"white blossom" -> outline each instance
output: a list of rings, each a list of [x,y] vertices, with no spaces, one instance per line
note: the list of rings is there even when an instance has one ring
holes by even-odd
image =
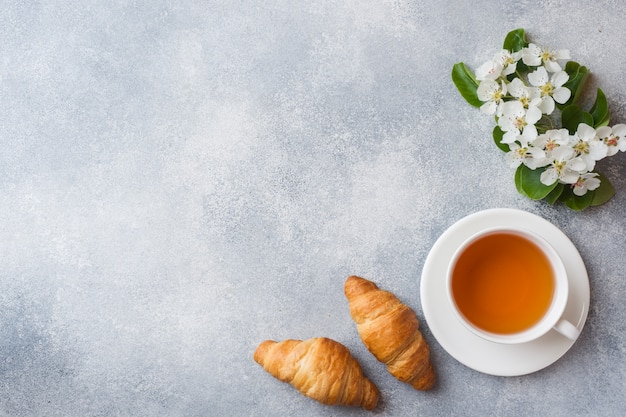
[[[502,64],[499,63],[493,60],[486,62],[477,69],[475,73],[476,78],[478,81],[491,80],[496,80],[501,76],[503,68]]]
[[[477,97],[485,103],[479,109],[486,114],[493,114],[498,113],[499,116],[498,108],[507,92],[507,87],[503,80],[500,84],[496,81],[488,79],[480,82],[477,91]]]
[[[518,142],[514,142],[509,145],[510,151],[505,154],[505,160],[511,168],[516,168],[522,164],[523,164],[532,169],[544,166],[550,163],[550,159],[546,158],[545,151],[540,148],[535,147],[530,144],[522,137],[520,137]]]
[[[522,58],[522,51],[512,52],[508,50],[503,50],[495,55],[493,61],[501,65],[502,69],[501,75],[506,76],[515,73],[517,66],[518,61]]]
[[[498,121],[499,126],[504,132],[502,143],[510,144],[517,140],[520,135],[527,141],[531,141],[536,139],[538,134],[535,123],[539,121],[542,115],[540,109],[534,108],[524,109],[523,105],[518,101],[508,101],[501,105],[502,114]]]
[[[574,184],[578,179],[580,174],[585,168],[585,162],[576,156],[576,151],[572,148],[568,146],[562,146],[553,150],[551,155],[552,159],[547,168],[540,174],[540,181],[545,185],[551,185],[558,181],[567,184]]]
[[[541,102],[540,91],[537,87],[529,87],[524,84],[519,78],[514,78],[507,87],[508,93],[513,98],[522,103],[523,107],[526,109],[533,107],[538,107]]]
[[[605,126],[599,127],[596,131],[596,135],[607,147],[607,156],[612,156],[616,154],[618,150],[623,152],[626,151],[626,125],[622,124],[618,124],[612,127]]]
[[[573,193],[578,196],[582,196],[589,190],[591,191],[597,189],[600,185],[601,182],[599,178],[597,173],[586,173],[580,175],[578,179],[573,185]]]
[[[600,187],[601,182],[600,175],[593,171],[597,161],[620,152],[626,152],[626,124],[618,124],[612,127],[606,126],[596,128],[581,122],[573,135],[565,128],[550,128],[557,118],[550,116],[559,104],[565,104],[571,99],[572,91],[566,86],[570,75],[561,66],[562,61],[570,59],[570,52],[564,49],[554,50],[531,43],[527,47],[515,52],[502,49],[475,71],[475,78],[479,83],[475,94],[483,104],[479,107],[482,113],[495,116],[497,125],[503,133],[499,145],[506,144],[509,149],[505,154],[504,160],[513,169],[523,165],[532,170],[538,170],[540,182],[545,185],[567,184],[575,196],[581,196]],[[520,61],[526,65],[521,75],[518,66]]]
[[[580,123],[575,134],[571,136],[570,143],[571,147],[575,150],[576,154],[585,162],[588,171],[593,171],[596,162],[607,156],[608,151],[608,147],[596,134],[596,130],[592,127],[584,123]]]
[[[560,71],[553,73],[551,78],[544,67],[540,67],[533,72],[528,74],[528,79],[531,84],[536,87],[539,88],[542,102],[539,106],[543,113],[549,115],[554,111],[555,105],[555,101],[562,104],[568,101],[571,96],[571,91],[563,85],[569,80],[569,75],[564,71]]]
[[[545,151],[547,155],[550,155],[553,150],[560,146],[567,146],[570,142],[570,136],[568,130],[563,128],[564,129],[551,129],[540,135],[538,137],[533,143],[533,146],[539,147]]]
[[[557,60],[567,60],[571,59],[569,50],[563,49],[557,50],[553,50],[546,47],[540,47],[533,43],[529,43],[528,47],[523,48],[522,61],[529,66],[538,66],[543,65],[548,72],[556,72],[561,71],[561,67]]]

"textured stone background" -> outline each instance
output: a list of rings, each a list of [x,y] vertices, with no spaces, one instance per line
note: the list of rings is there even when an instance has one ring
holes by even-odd
[[[382,391],[383,403],[372,415],[477,416],[623,416],[626,378],[626,280],[625,251],[626,153],[601,163],[618,193],[607,205],[580,213],[523,199],[515,190],[512,172],[491,142],[492,121],[461,100],[449,78],[452,64],[462,60],[475,68],[498,50],[507,32],[522,26],[536,43],[570,49],[573,59],[591,68],[589,91],[600,85],[609,99],[613,123],[626,122],[626,36],[622,1],[392,1],[388,0],[238,1],[39,1],[34,3],[7,0],[0,11],[0,416],[357,416],[364,411],[319,405],[269,376],[251,358],[256,345],[266,339],[331,337],[347,345]],[[505,378],[481,374],[457,362],[442,349],[422,322],[440,380],[434,390],[422,394],[393,379],[365,350],[350,319],[342,288],[348,274],[360,274],[395,292],[423,318],[419,300],[420,272],[431,245],[448,226],[471,212],[494,207],[515,207],[535,213],[558,225],[578,247],[589,270],[592,302],[586,327],[574,347],[554,365],[528,376]]]

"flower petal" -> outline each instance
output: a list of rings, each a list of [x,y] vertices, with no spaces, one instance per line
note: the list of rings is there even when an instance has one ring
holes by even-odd
[[[600,186],[601,182],[602,181],[598,178],[592,177],[594,178],[587,178],[585,181],[585,183],[587,187],[587,189],[591,190],[595,190],[596,189]]]
[[[602,139],[610,137],[612,133],[612,131],[611,127],[607,126],[602,126],[596,129],[596,136]]]
[[[559,102],[557,103],[563,104],[567,102],[571,96],[571,92],[568,88],[564,87],[559,87],[554,90],[553,95],[554,101]]]
[[[501,142],[507,144],[511,144],[516,141],[518,134],[519,136],[519,131],[516,129],[508,131],[503,135]]]
[[[553,53],[554,58],[560,60],[567,60],[571,59],[570,52],[569,50],[565,49],[561,49],[556,51]]]
[[[530,43],[527,47],[522,49],[522,59],[523,63],[529,66],[537,66],[541,65],[541,50],[536,44]]]
[[[508,91],[510,95],[516,98],[520,98],[525,96],[529,94],[527,88],[522,81],[518,78],[514,78],[509,84],[508,87]]]
[[[493,101],[487,101],[480,107],[480,111],[485,114],[490,115],[495,114],[495,113],[497,109],[497,104]]]
[[[582,160],[586,165],[585,169],[580,169],[580,172],[588,171],[588,172],[593,170],[595,168],[596,160],[593,158],[588,154],[583,154],[576,158],[578,160]],[[576,165],[577,169],[579,167],[577,161]]]
[[[502,118],[498,120],[499,125],[503,119],[508,119],[503,122],[508,123],[512,123],[514,119],[519,117],[523,117],[525,113],[525,110],[522,104],[518,101],[508,101],[503,103],[501,108],[502,112]]]
[[[526,122],[533,125],[538,122],[541,118],[542,117],[542,113],[540,109],[536,107],[531,107],[526,111],[525,120]]]
[[[608,146],[603,142],[598,140],[594,140],[590,142],[589,149],[589,156],[597,161],[602,159],[607,156]]]
[[[516,168],[521,165],[522,161],[522,159],[517,152],[513,151],[512,151],[505,154],[505,160],[511,169],[512,168]]]
[[[582,196],[587,193],[587,188],[584,184],[584,182],[582,185],[578,185],[578,182],[577,182],[573,189],[573,193],[577,196]]]
[[[528,79],[530,83],[534,86],[539,87],[544,85],[549,81],[549,77],[547,72],[545,68],[544,67],[540,67],[536,70],[528,74]]]
[[[523,130],[522,135],[527,142],[528,142],[532,141],[536,139],[538,135],[537,127],[533,124],[529,124],[525,126]]]
[[[559,64],[559,63],[553,60],[548,60],[544,62],[544,66],[547,71],[554,73],[558,72],[562,70],[562,68]]]
[[[494,95],[500,88],[499,84],[493,80],[488,79],[480,82],[480,83],[477,89],[477,96],[481,101],[485,101],[492,100]]]
[[[570,147],[566,146],[559,146],[552,151],[552,155],[556,160],[563,161],[567,161],[571,159],[575,156],[576,153],[574,149]]]
[[[612,129],[613,133],[617,136],[623,137],[626,136],[626,124],[616,124],[618,125],[614,125]]]
[[[563,169],[559,178],[563,183],[570,184],[574,184],[578,181],[579,175],[579,173],[566,168],[564,169]]]
[[[583,172],[587,170],[587,164],[581,157],[577,157],[572,159],[568,161],[566,165],[569,170],[576,172]]]
[[[517,68],[517,63],[515,62],[511,64],[510,64],[503,68],[502,75],[509,75],[515,73],[515,72]]]
[[[555,168],[548,168],[541,173],[540,178],[541,183],[548,186],[554,184],[558,179],[558,174]]]
[[[551,78],[551,83],[556,87],[562,87],[569,79],[569,75],[564,71],[558,71],[553,74]]]
[[[502,65],[496,62],[492,61],[488,61],[479,67],[476,71],[476,79],[480,81],[487,80],[494,80],[498,78],[501,74],[502,70]]]
[[[596,132],[594,128],[584,123],[580,123],[577,128],[576,135],[581,139],[585,141],[588,141],[592,139],[596,136]]]
[[[543,114],[550,115],[554,111],[555,107],[555,103],[553,98],[549,96],[546,96],[542,97],[537,107]]]

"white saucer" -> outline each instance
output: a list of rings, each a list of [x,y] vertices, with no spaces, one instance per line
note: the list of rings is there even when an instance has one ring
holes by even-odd
[[[570,286],[570,294],[564,317],[581,330],[587,318],[590,298],[589,282],[587,272],[581,256],[569,238],[553,224],[542,218],[524,211],[513,209],[490,209],[469,215],[455,223],[441,235],[432,248],[424,264],[421,280],[421,303],[426,321],[435,338],[450,355],[465,365],[475,370],[488,374],[500,376],[514,376],[528,374],[547,367],[564,355],[575,342],[552,330],[537,340],[519,345],[508,345],[491,342],[478,337],[465,328],[454,315],[446,295],[446,274],[448,263],[456,248],[467,238],[483,229],[497,226],[522,225],[543,237],[552,244],[564,261],[568,275]]]

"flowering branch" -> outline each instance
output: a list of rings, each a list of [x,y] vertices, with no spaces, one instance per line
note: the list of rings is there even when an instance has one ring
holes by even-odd
[[[452,68],[452,80],[464,99],[483,113],[495,117],[493,136],[496,146],[505,152],[504,160],[515,170],[515,184],[519,193],[535,200],[545,200],[551,204],[562,201],[571,209],[577,210],[606,203],[614,194],[614,190],[608,179],[595,170],[596,161],[626,150],[626,124],[608,126],[610,117],[607,100],[602,90],[598,88],[595,102],[589,111],[584,111],[576,103],[589,72],[587,68],[571,60],[569,50],[555,50],[528,43],[523,28],[508,32],[504,42],[503,49],[473,72],[461,61]]]

